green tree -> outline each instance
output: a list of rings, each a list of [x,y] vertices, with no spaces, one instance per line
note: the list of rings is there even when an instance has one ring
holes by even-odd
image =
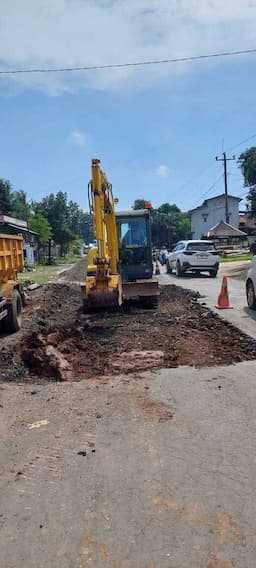
[[[79,236],[81,236],[80,230],[80,226],[81,216],[83,212],[79,206],[76,202],[70,201],[67,206],[67,219],[68,225],[70,229],[74,239]]]
[[[60,245],[60,255],[63,256],[67,251],[69,243],[73,240],[74,236],[68,222],[68,213],[67,194],[59,191],[56,196],[53,205],[53,213],[55,221],[52,226],[53,232],[53,237],[55,242]]]
[[[132,209],[135,210],[145,209],[145,205],[147,202],[148,201],[143,199],[139,198],[141,199],[136,199],[133,204]]]
[[[160,205],[158,209],[153,210],[152,214],[153,222],[152,227],[152,231],[153,243],[157,246],[161,246],[165,245],[170,249],[173,244],[179,239],[179,223],[183,215],[180,209],[174,204],[165,203]]]
[[[160,207],[159,207],[157,211],[168,215],[176,215],[181,213],[180,209],[178,208],[176,204],[163,203]]]
[[[31,230],[35,231],[38,235],[39,243],[42,245],[46,245],[51,238],[52,236],[52,230],[48,220],[39,213],[40,214],[31,214],[29,218],[29,225]]]
[[[39,213],[35,214],[31,214],[29,218],[29,228],[34,231],[38,234],[38,260],[43,263],[45,262],[45,248],[48,242],[49,248],[50,246],[52,234],[52,230],[50,225],[46,218]],[[43,250],[44,254],[42,255]]]
[[[67,198],[67,194],[61,191],[59,191],[56,195],[52,194],[42,199],[40,203],[33,203],[33,209],[35,213],[43,215],[48,221],[52,229],[52,235],[56,244],[60,245],[60,255],[63,256],[68,250],[69,245],[75,238],[80,236],[80,220],[82,211],[76,203],[71,201],[68,203]]]
[[[191,232],[191,219],[187,216],[184,214],[183,213],[184,216],[179,220],[178,227],[179,239],[183,239],[185,240],[189,239]]]
[[[92,217],[89,213],[85,212],[82,211],[80,217],[79,228],[81,236],[83,240],[86,244],[88,244],[93,241],[94,237],[92,218]]]
[[[73,254],[79,256],[81,256],[81,253],[83,241],[81,238],[76,238],[71,244],[71,249]]]
[[[13,192],[11,200],[12,202],[12,208],[13,214],[16,218],[24,220],[28,222],[29,216],[31,211],[31,207],[27,200],[27,195],[25,194],[27,193],[22,190],[18,190],[18,191]]]
[[[12,214],[12,187],[9,181],[8,180],[0,179],[0,214],[6,215],[11,214]]]
[[[256,217],[256,147],[251,147],[244,152],[239,156],[238,163],[242,173],[244,180],[244,186],[249,188],[247,199],[247,207],[249,212],[251,216]]]

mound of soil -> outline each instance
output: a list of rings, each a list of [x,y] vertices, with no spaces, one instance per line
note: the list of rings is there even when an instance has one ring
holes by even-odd
[[[46,286],[25,323],[25,331],[16,344],[10,349],[3,348],[0,352],[0,378],[7,380],[42,381],[47,380],[79,380],[140,371],[154,368],[175,367],[182,365],[207,366],[229,364],[256,358],[256,342],[243,334],[199,303],[196,294],[175,286],[164,286],[161,291],[159,306],[154,310],[143,309],[135,303],[124,306],[118,310],[106,311],[85,315],[81,313],[80,286],[73,284],[56,283]]]
[[[62,272],[59,278],[59,281],[74,282],[75,282],[79,283],[84,281],[86,276],[87,262],[87,257],[86,255],[83,259],[76,263],[69,269]]]

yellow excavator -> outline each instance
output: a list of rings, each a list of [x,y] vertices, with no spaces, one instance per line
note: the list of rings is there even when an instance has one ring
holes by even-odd
[[[99,159],[93,159],[91,167],[92,176],[88,186],[89,207],[92,215],[95,238],[97,245],[89,250],[88,257],[88,263],[86,280],[82,288],[84,311],[102,308],[121,306],[124,301],[132,299],[139,299],[142,305],[149,308],[157,306],[159,294],[158,280],[153,278],[150,205],[146,210],[115,212],[115,204],[117,200],[113,198],[112,186],[101,168]]]

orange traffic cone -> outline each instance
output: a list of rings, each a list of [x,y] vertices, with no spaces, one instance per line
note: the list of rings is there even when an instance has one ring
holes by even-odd
[[[229,298],[227,282],[227,278],[228,277],[224,276],[222,282],[221,290],[219,295],[218,298],[218,302],[216,307],[219,309],[225,309],[232,308],[232,307],[229,302]]]

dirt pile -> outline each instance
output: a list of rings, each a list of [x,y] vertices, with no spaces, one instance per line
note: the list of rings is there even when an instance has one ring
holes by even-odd
[[[10,349],[3,348],[0,352],[0,378],[7,380],[25,380],[29,381],[56,380],[79,380],[164,367],[175,367],[181,365],[206,366],[228,364],[256,358],[256,342],[244,335],[227,322],[220,320],[218,316],[199,303],[196,294],[174,286],[162,287],[159,305],[156,310],[144,310],[136,303],[124,306],[119,310],[105,311],[92,314],[81,314],[81,304],[80,289],[78,285],[57,283],[45,287],[27,317],[23,333],[16,344]]]
[[[59,279],[60,282],[75,282],[80,283],[84,281],[86,276],[87,262],[87,256],[85,256],[82,260],[73,265],[72,268],[64,271],[60,274]]]

